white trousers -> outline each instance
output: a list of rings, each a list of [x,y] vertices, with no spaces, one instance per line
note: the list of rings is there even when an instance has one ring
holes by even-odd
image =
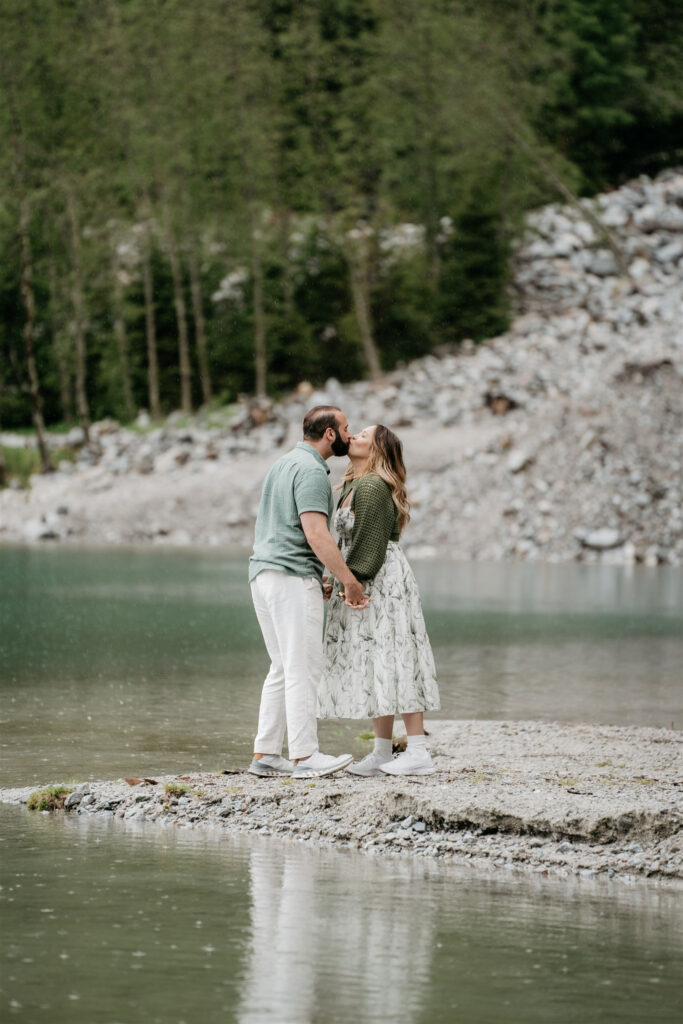
[[[318,748],[317,731],[317,691],[323,667],[323,647],[322,643],[324,607],[321,585],[316,577],[300,578],[275,570],[262,570],[251,583],[252,598],[271,663],[270,669],[263,686],[254,752],[280,755],[287,729],[289,757],[295,759],[309,756]]]

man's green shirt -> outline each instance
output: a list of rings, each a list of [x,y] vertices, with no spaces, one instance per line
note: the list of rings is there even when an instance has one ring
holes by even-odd
[[[329,526],[333,509],[332,494],[327,463],[315,448],[304,442],[299,442],[294,449],[279,459],[271,468],[265,480],[256,522],[254,548],[249,564],[249,581],[253,580],[264,569],[274,569],[299,577],[322,576],[323,566],[308,544],[299,519],[303,512],[318,512],[325,515]]]

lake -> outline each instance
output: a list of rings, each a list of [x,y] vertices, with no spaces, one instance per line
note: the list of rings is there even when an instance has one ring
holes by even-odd
[[[680,968],[683,940],[681,893],[652,885],[485,876],[443,865],[372,857],[258,837],[238,841],[203,833],[43,815],[5,806],[0,808],[2,934],[0,938],[0,1017],[29,1022],[266,1022],[442,1021],[489,1022],[679,1021],[683,1013]],[[111,551],[0,548],[0,785],[215,769],[247,763],[266,659],[247,588],[245,559],[219,551]],[[437,662],[444,718],[508,718],[682,726],[683,572],[667,568],[423,563],[415,565]],[[366,752],[358,734],[368,723],[322,723],[322,749]]]

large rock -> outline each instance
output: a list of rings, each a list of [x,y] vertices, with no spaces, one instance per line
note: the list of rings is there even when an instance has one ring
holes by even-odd
[[[30,519],[24,523],[22,534],[24,541],[33,542],[40,540],[50,540],[59,539],[59,535],[54,526],[43,519]]]
[[[601,528],[584,533],[581,538],[582,542],[585,547],[598,551],[604,551],[616,548],[621,546],[625,543],[625,539],[621,535],[618,530],[611,528]]]

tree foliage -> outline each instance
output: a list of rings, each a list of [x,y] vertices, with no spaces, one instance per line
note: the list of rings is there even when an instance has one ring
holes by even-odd
[[[554,197],[558,181],[583,194],[683,159],[683,1],[670,0],[371,0],[35,0],[29,5],[0,0],[0,248],[0,422],[6,427],[28,425],[39,407],[48,423],[115,416],[127,420],[142,406],[154,414],[256,391],[283,392],[306,377],[314,383],[380,371],[444,344],[492,336],[507,327],[506,284],[509,244],[527,208]],[[27,327],[27,281],[33,310]]]

